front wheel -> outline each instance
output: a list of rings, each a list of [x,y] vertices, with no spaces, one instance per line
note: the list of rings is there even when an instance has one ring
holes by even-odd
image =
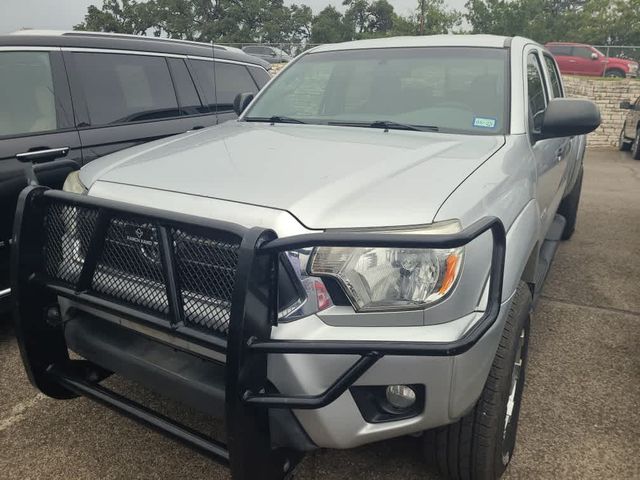
[[[520,407],[524,387],[532,297],[527,284],[521,282],[512,301],[497,351],[487,380],[479,400],[471,412],[453,424],[426,432],[424,436],[424,446],[427,459],[436,464],[441,473],[452,480],[496,480],[503,474],[513,455],[515,444]]]
[[[621,70],[617,69],[610,69],[605,72],[605,77],[612,78],[625,78],[626,76],[625,72]]]
[[[629,141],[624,134],[625,129],[623,125],[623,127],[620,133],[618,145],[618,149],[621,151],[628,151],[631,149],[632,141]]]

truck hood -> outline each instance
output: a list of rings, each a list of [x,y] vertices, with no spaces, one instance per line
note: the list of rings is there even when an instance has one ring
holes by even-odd
[[[504,136],[474,136],[350,127],[255,123],[231,121],[219,126],[145,144],[98,159],[82,169],[80,178],[89,188],[96,182],[108,182],[224,200],[288,211],[309,229],[372,227],[424,224],[432,222],[440,206],[462,181],[504,144]]]

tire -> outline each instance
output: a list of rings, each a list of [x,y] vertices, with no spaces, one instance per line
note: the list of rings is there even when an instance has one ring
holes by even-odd
[[[636,160],[640,160],[640,128],[638,128],[636,132],[636,135],[631,146],[631,154],[632,158]]]
[[[561,237],[562,240],[566,240],[570,239],[575,231],[578,210],[581,193],[581,190],[583,178],[583,169],[582,166],[571,192],[563,199],[558,209],[557,213],[563,216],[566,221]]]
[[[625,72],[621,70],[617,69],[610,69],[605,72],[605,77],[612,78],[625,78],[626,76]]]
[[[618,149],[621,151],[629,151],[633,142],[628,140],[625,136],[624,133],[625,129],[623,126],[620,133],[618,145]]]
[[[527,357],[531,306],[532,299],[530,290],[525,283],[521,282],[512,301],[499,345],[488,377],[480,398],[471,412],[453,424],[426,432],[423,438],[426,459],[436,465],[441,474],[452,480],[496,480],[503,474],[513,455],[525,375]],[[507,417],[508,410],[512,414]]]

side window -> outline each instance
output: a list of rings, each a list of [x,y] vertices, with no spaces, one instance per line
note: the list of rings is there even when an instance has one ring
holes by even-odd
[[[103,125],[152,120],[178,116],[180,112],[167,63],[164,57],[137,55],[93,53],[74,53],[74,58],[77,74],[84,90],[91,125]]]
[[[237,94],[242,93],[257,93],[258,89],[250,74],[246,67],[242,65],[219,62],[215,62],[215,75],[216,79],[214,92],[214,62],[201,60],[196,60],[192,62],[200,83],[205,88],[206,101],[212,111],[230,111],[233,107],[233,102]]]
[[[200,114],[209,112],[208,108],[203,106],[193,81],[183,59],[169,58],[167,60],[169,64],[178,102],[179,107],[182,115],[189,115]]]
[[[575,56],[587,59],[591,59],[592,51],[592,50],[587,47],[573,47],[573,56]]]
[[[554,55],[561,56],[571,56],[572,54],[572,47],[568,45],[551,45],[553,46],[549,46],[549,48],[550,52]]]
[[[558,71],[556,65],[555,61],[550,57],[548,55],[544,55],[544,59],[545,61],[551,84],[554,99],[555,98],[559,98],[563,96],[562,88]]]
[[[248,66],[247,68],[249,71],[255,82],[260,89],[269,81],[271,77],[263,68],[257,67]]]
[[[232,110],[235,97],[240,93],[257,93],[258,89],[250,74],[246,67],[242,65],[223,63],[216,64],[216,89],[218,110]]]
[[[0,52],[0,136],[27,134],[55,130],[58,126],[52,73],[49,52]]]
[[[529,120],[530,130],[534,132],[539,131],[543,117],[543,114],[546,109],[547,101],[543,78],[537,55],[530,53],[527,58],[527,73]]]
[[[261,48],[256,46],[247,46],[242,49],[247,53],[255,54],[256,53],[261,53]]]

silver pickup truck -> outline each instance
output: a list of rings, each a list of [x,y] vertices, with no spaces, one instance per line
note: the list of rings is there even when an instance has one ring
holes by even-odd
[[[304,452],[319,448],[345,449],[397,436],[419,435],[427,453],[451,479],[494,479],[501,476],[513,455],[527,356],[529,318],[559,241],[574,232],[583,171],[584,135],[600,125],[600,113],[590,101],[565,99],[555,60],[542,46],[524,38],[460,35],[391,38],[321,46],[300,55],[256,96],[241,93],[234,102],[239,120],[146,144],[99,159],[67,178],[63,193],[32,185],[22,192],[16,216],[12,270],[18,337],[25,366],[33,384],[48,396],[64,399],[83,394],[188,444],[229,466],[234,480],[290,478]],[[105,387],[101,382],[114,372],[225,421],[225,442],[207,436]]]

